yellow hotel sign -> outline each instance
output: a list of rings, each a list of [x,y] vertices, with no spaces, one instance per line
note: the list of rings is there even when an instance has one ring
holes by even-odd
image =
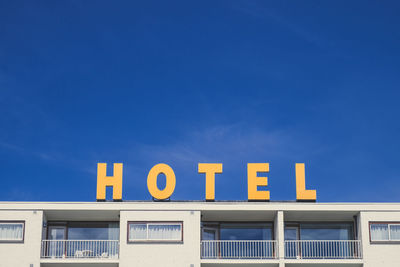
[[[173,169],[167,164],[161,163],[152,167],[148,174],[147,181],[148,191],[154,199],[163,200],[170,198],[174,191],[176,183],[176,178]],[[105,200],[106,196],[106,187],[113,187],[113,200],[122,200],[122,187],[123,163],[114,163],[113,176],[106,176],[107,163],[98,163],[97,174],[97,201]],[[253,201],[270,201],[270,192],[265,190],[259,190],[258,186],[268,186],[268,176],[259,176],[259,173],[269,173],[269,163],[247,163],[248,200]],[[223,167],[222,163],[198,163],[198,173],[205,174],[205,197],[207,201],[215,201],[215,175],[223,173]],[[296,179],[296,199],[299,201],[316,201],[316,190],[307,190],[305,180],[305,167],[303,163],[296,163],[295,167]],[[162,173],[166,176],[166,186],[162,189],[158,188],[157,183],[158,175]]]

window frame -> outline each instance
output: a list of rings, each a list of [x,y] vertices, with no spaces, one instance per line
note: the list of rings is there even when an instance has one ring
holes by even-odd
[[[396,239],[394,240],[390,238],[390,225],[399,225],[400,227],[400,222],[398,221],[389,221],[391,222],[386,221],[382,222],[383,221],[372,221],[370,222],[369,223],[369,240],[371,244],[400,244],[400,239]],[[387,225],[388,231],[388,239],[386,240],[372,240],[371,227],[374,224],[380,224]]]
[[[128,221],[127,224],[127,242],[128,244],[139,243],[155,243],[155,244],[159,243],[166,244],[164,243],[178,244],[182,244],[183,242],[184,234],[184,230],[183,221]],[[181,228],[180,239],[148,239],[148,237],[145,239],[130,239],[129,234],[130,236],[130,225],[134,225],[132,224],[144,224],[146,225],[147,233],[148,231],[148,226],[151,225],[179,225]]]
[[[0,220],[0,225],[3,224],[21,224],[22,226],[22,239],[14,240],[12,240],[0,239],[0,243],[24,243],[25,239],[25,221],[21,220],[13,221],[15,220]]]

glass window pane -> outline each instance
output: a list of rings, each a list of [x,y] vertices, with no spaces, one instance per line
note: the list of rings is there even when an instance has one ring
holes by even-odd
[[[21,223],[1,223],[0,226],[0,240],[16,241],[23,240],[23,224]]]
[[[68,224],[68,239],[73,240],[119,240],[119,228],[118,223],[106,223],[90,222],[86,223],[77,222]]]
[[[49,229],[49,239],[52,240],[65,240],[65,228],[51,227]]]
[[[298,238],[297,232],[297,228],[285,228],[284,234],[285,240],[297,240]]]
[[[117,222],[113,223],[109,223],[108,228],[108,239],[106,240],[119,240],[119,223]]]
[[[216,230],[212,229],[203,229],[202,236],[202,240],[216,240]]]
[[[266,224],[249,224],[229,223],[225,223],[220,225],[220,240],[272,240],[272,229],[270,225]]]
[[[400,224],[392,224],[394,225],[390,225],[390,240],[400,240]]]
[[[108,232],[106,228],[68,228],[68,239],[71,240],[107,240],[108,238]]]
[[[170,224],[172,225],[156,224],[149,224],[148,227],[148,239],[153,240],[181,240],[181,225],[176,225]]]
[[[313,224],[301,224],[300,229],[300,234],[301,240],[353,240],[353,227],[351,223],[346,223],[324,224]]]
[[[386,224],[371,224],[371,240],[375,241],[388,240],[389,240],[388,225]]]
[[[129,231],[129,240],[143,240],[147,239],[147,228],[146,224],[130,224]]]

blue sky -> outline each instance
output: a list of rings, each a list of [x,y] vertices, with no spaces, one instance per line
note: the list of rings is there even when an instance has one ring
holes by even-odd
[[[219,162],[224,164],[224,172],[216,177],[216,200],[247,200],[246,163],[251,162],[270,162],[269,185],[272,200],[295,200],[295,162],[305,162],[307,186],[317,190],[318,201],[400,201],[399,189],[400,113],[400,31],[399,2],[393,1],[212,1],[0,1],[0,200],[59,201],[96,201],[96,162],[124,162],[124,178],[123,199],[128,200],[151,200],[146,184],[147,173],[153,165],[161,162],[169,164],[175,171],[177,182],[173,200],[204,200],[204,175],[197,174],[197,162]]]

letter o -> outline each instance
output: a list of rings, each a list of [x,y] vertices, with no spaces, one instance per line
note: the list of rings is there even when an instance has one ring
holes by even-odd
[[[168,199],[173,193],[175,188],[176,182],[176,180],[175,175],[173,170],[169,165],[162,163],[161,163],[152,167],[148,174],[147,180],[147,184],[148,190],[152,196],[153,198],[161,200]],[[166,178],[166,185],[164,189],[160,190],[157,185],[157,181],[158,175],[161,173],[165,174]]]

